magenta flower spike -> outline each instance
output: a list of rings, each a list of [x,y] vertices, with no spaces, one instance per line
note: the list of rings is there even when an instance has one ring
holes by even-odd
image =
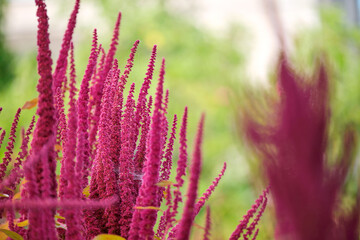
[[[111,141],[111,128],[110,124],[111,114],[111,109],[114,93],[114,87],[119,78],[116,64],[114,64],[113,69],[109,73],[105,83],[103,99],[101,105],[101,112],[99,126],[99,133],[98,148],[96,152],[96,156],[93,163],[92,170],[90,188],[90,199],[100,199],[104,198],[108,195],[106,190],[107,180],[112,178],[113,171],[105,171],[111,162],[108,158],[109,158],[111,150],[108,145]],[[106,220],[102,218],[104,212],[103,208],[95,211],[90,211],[86,213],[87,239],[91,239],[95,236],[99,234],[102,230],[106,230]]]
[[[75,96],[77,90],[75,84],[76,84],[75,75],[74,69],[71,69],[70,94],[70,105],[68,117],[68,122],[67,139],[65,143],[63,161],[65,172],[63,177],[65,178],[67,184],[64,192],[63,199],[80,199],[81,185],[81,178],[76,177],[75,164],[76,152],[77,144],[77,137],[73,135],[77,131],[78,125],[78,113]],[[65,218],[65,222],[68,227],[66,232],[65,239],[78,239],[82,239],[81,216],[81,211],[78,209],[71,209],[69,210],[64,210],[63,215]]]
[[[256,216],[252,222],[248,228],[247,226],[246,232],[243,236],[244,240],[247,240],[252,234],[257,226],[260,219],[264,212],[267,205],[268,198],[267,197],[267,196],[269,192],[269,188],[266,188],[263,193],[264,197],[264,201],[262,203],[261,207]],[[258,234],[254,234],[254,236],[256,235]]]
[[[98,131],[98,125],[100,120],[101,108],[102,103],[101,103],[104,92],[104,84],[106,83],[106,79],[113,64],[116,51],[118,43],[119,34],[119,30],[121,18],[121,12],[119,12],[117,20],[115,26],[112,40],[109,51],[105,58],[105,61],[98,78],[96,84],[92,97],[94,98],[94,113],[92,116],[92,121],[93,125],[90,134],[90,147],[94,147],[95,142]],[[94,151],[95,156],[97,147]]]
[[[185,204],[183,213],[179,223],[178,228],[176,232],[177,239],[185,239],[183,240],[189,239],[191,227],[193,222],[194,209],[197,196],[198,185],[200,174],[202,162],[202,155],[201,148],[203,136],[203,131],[205,114],[204,113],[201,117],[195,142],[194,150],[192,158],[192,162],[190,170],[190,176],[189,185],[187,193],[187,200]]]
[[[354,142],[353,136],[347,143],[348,147],[343,148],[346,153],[339,160],[335,167],[329,167],[327,154],[328,130],[330,115],[328,93],[328,80],[325,67],[322,62],[317,68],[311,82],[305,81],[304,77],[297,75],[291,67],[287,59],[282,55],[279,62],[277,75],[280,92],[280,101],[273,107],[275,119],[267,119],[272,124],[262,125],[251,119],[247,125],[248,137],[262,154],[266,176],[268,177],[274,202],[277,221],[276,230],[276,236],[280,238],[285,236],[295,240],[302,239],[345,239],[348,230],[344,230],[337,222],[338,199],[350,165]],[[271,152],[263,146],[273,146]],[[355,135],[351,130],[345,134]],[[358,227],[348,231],[357,232]]]
[[[1,148],[3,141],[5,137],[6,132],[7,131],[3,130],[0,136],[0,148]]]
[[[187,126],[188,110],[186,106],[183,114],[182,123],[180,131],[180,142],[179,157],[176,178],[176,186],[180,188],[183,185],[184,181],[182,178],[186,173],[187,161],[188,157],[187,152],[187,140],[186,136]]]
[[[161,171],[160,180],[169,180],[171,172],[172,166],[172,161],[174,144],[176,137],[177,116],[175,113],[173,120],[172,128],[169,140],[167,146],[165,154],[165,159],[162,164]]]
[[[250,220],[254,215],[262,204],[263,206],[264,204],[263,202],[266,197],[267,191],[268,190],[264,190],[263,192],[248,211],[247,214],[244,215],[243,218],[240,223],[230,237],[229,240],[238,240],[247,228],[247,226]]]
[[[145,157],[147,153],[147,143],[148,135],[150,127],[151,116],[151,110],[153,99],[152,101],[152,96],[150,96],[147,105],[142,121],[141,132],[141,136],[140,141],[137,147],[134,159],[135,169],[134,175],[135,187],[136,187],[135,194],[137,197],[139,189],[141,185],[141,181],[143,172],[143,166],[145,161]]]
[[[54,94],[54,101],[55,111],[57,122],[57,133],[58,137],[57,142],[60,146],[60,142],[64,142],[66,135],[66,119],[64,111],[64,94],[66,90],[66,77],[67,59],[75,26],[76,26],[76,21],[77,15],[79,10],[80,0],[76,0],[73,10],[69,19],[66,31],[64,35],[61,47],[53,76],[53,86],[52,86]]]
[[[121,217],[118,223],[121,227],[121,236],[127,239],[129,231],[133,212],[133,208],[135,204],[136,196],[134,195],[135,191],[134,174],[134,164],[133,160],[135,147],[135,141],[134,131],[136,126],[134,121],[135,107],[135,102],[133,98],[135,85],[134,82],[131,86],[125,107],[125,110],[122,123],[121,124],[122,128],[121,137],[121,149],[119,161],[120,166],[119,179],[120,180],[119,185],[121,196],[120,208],[121,212]]]
[[[0,182],[2,182],[5,176],[6,172],[6,170],[11,160],[11,157],[13,153],[14,145],[16,137],[16,128],[17,128],[20,115],[21,111],[21,108],[19,108],[16,113],[11,127],[8,144],[7,143],[6,149],[7,151],[3,154],[5,155],[3,158],[1,163],[0,164]]]
[[[132,48],[131,48],[129,57],[126,64],[125,69],[123,73],[120,78],[120,85],[122,89],[123,89],[126,84],[127,80],[128,77],[132,69],[135,55],[136,52],[139,44],[141,42],[138,40],[137,39],[134,43]]]
[[[144,117],[145,110],[146,106],[146,96],[148,95],[148,91],[150,87],[151,81],[153,77],[153,74],[154,70],[157,51],[157,47],[158,46],[154,45],[152,51],[152,52],[148,66],[147,73],[146,71],[146,76],[140,90],[137,102],[135,116],[135,121],[137,124],[135,135],[135,142],[137,141],[141,122]]]
[[[63,79],[64,81],[66,71],[68,54],[70,47],[74,30],[76,23],[77,15],[79,10],[80,0],[76,0],[74,8],[69,19],[66,31],[63,38],[62,44],[57,62],[53,76],[54,80],[54,90],[56,93],[60,87],[61,89],[62,83]]]
[[[166,210],[161,217],[157,231],[156,236],[161,239],[165,239],[165,235],[166,236],[168,231],[172,226],[171,218],[172,200],[172,196],[170,187],[172,186],[168,185],[165,189],[166,193],[166,196],[165,194],[167,208]]]
[[[81,85],[78,99],[77,103],[78,111],[78,117],[77,140],[77,145],[76,154],[77,158],[76,165],[76,174],[78,179],[81,179],[81,183],[78,187],[80,191],[88,185],[88,180],[90,165],[90,151],[91,151],[89,143],[89,125],[88,121],[89,117],[89,83],[92,75],[93,75],[98,56],[97,45],[97,32],[95,28],[93,35],[93,40],[91,52],[89,58],[88,64],[84,75],[82,81]]]
[[[203,240],[209,240],[210,238],[211,222],[210,208],[211,207],[207,206],[206,217],[206,221],[204,235]]]
[[[178,165],[176,171],[177,171],[176,178],[176,182],[174,185],[176,188],[174,192],[174,198],[171,215],[170,216],[170,220],[171,222],[175,222],[175,218],[178,212],[178,207],[180,202],[182,202],[182,197],[180,189],[183,185],[184,181],[182,177],[186,174],[187,160],[188,156],[187,155],[187,142],[186,135],[187,125],[188,111],[186,106],[183,114],[182,123],[180,131],[180,144]]]
[[[219,175],[214,180],[207,190],[205,191],[198,201],[195,206],[195,213],[194,217],[198,214],[205,203],[210,197],[213,192],[217,186],[219,182],[224,174],[227,166],[226,162],[225,161],[222,169]]]
[[[10,189],[15,190],[17,185],[20,183],[20,180],[23,176],[23,172],[20,168],[23,163],[23,161],[28,155],[28,145],[30,138],[31,133],[32,135],[33,126],[34,128],[35,117],[33,117],[31,122],[28,128],[22,141],[21,148],[20,146],[21,151],[19,152],[14,164],[13,168],[10,174],[0,185],[0,191],[5,186],[6,186]]]
[[[37,114],[39,115],[35,128],[33,139],[31,145],[33,154],[38,153],[44,145],[48,143],[50,139],[55,133],[55,123],[54,112],[55,114],[52,86],[52,71],[51,67],[52,65],[51,52],[49,46],[50,41],[48,31],[48,18],[45,3],[41,0],[36,0],[38,21],[38,54],[37,58],[38,62],[38,71],[40,78],[37,87],[39,93]],[[56,160],[54,159],[53,148],[49,150],[49,158],[48,158],[51,175],[51,197],[56,197],[56,189],[57,187],[55,170],[56,168]],[[36,172],[41,172],[43,168],[38,161],[37,166],[33,166]],[[38,174],[38,179],[35,181],[39,181],[41,177]]]
[[[50,166],[50,162],[48,161],[49,157],[49,153],[53,153],[52,154],[54,158],[54,152],[50,152],[53,148],[55,141],[55,137],[50,137],[49,141],[45,145],[39,152],[37,157],[38,157],[43,169],[41,175],[40,185],[40,189],[42,193],[42,198],[51,198],[53,194],[52,183],[53,179],[52,178],[52,174]],[[42,228],[43,238],[51,240],[57,240],[57,236],[56,232],[54,214],[56,209],[52,208],[48,208],[41,212],[42,216],[42,223],[41,221]]]
[[[144,174],[142,184],[139,190],[139,194],[136,200],[136,206],[153,206],[158,207],[158,188],[155,184],[158,182],[161,159],[161,112],[163,96],[163,86],[165,70],[165,59],[163,59],[160,71],[159,82],[157,88],[155,102],[154,113],[153,111],[151,126],[149,134],[148,146],[149,150],[147,156],[144,169]],[[153,228],[156,222],[157,214],[156,210],[152,209],[146,209],[144,210],[135,210],[129,234],[129,239],[146,239],[154,237],[154,232]]]

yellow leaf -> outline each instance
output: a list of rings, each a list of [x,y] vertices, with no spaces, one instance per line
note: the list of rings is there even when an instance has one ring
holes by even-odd
[[[174,185],[173,184],[170,180],[163,180],[159,182],[156,184],[156,186],[161,187],[166,187],[170,185]]]
[[[157,240],[162,240],[157,236],[155,234],[154,238]]]
[[[0,197],[4,197],[9,198],[9,195],[8,194],[0,193]]]
[[[23,237],[17,233],[10,230],[4,229],[0,229],[0,232],[2,232],[12,239],[15,240],[23,240]]]
[[[59,215],[55,215],[56,220],[57,219],[60,219],[65,220],[65,218],[64,217]]]
[[[25,103],[22,108],[23,110],[26,109],[31,109],[35,107],[36,105],[37,107],[38,99],[39,98],[35,98],[31,100],[26,102]]]
[[[29,220],[24,220],[24,221],[16,223],[16,225],[20,227],[24,227],[29,225]]]
[[[152,206],[135,206],[134,209],[145,210],[150,209],[155,210],[162,211],[160,208]]]
[[[90,185],[86,187],[83,189],[83,194],[87,197],[89,197],[90,193]]]
[[[120,236],[111,234],[101,234],[99,235],[98,235],[94,238],[92,239],[95,240],[126,240],[126,239]]]

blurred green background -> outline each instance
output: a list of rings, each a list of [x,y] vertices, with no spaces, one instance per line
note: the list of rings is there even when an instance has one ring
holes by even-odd
[[[236,116],[242,104],[248,101],[246,92],[251,92],[254,87],[258,98],[262,93],[274,90],[268,85],[250,85],[252,77],[244,73],[249,54],[248,43],[252,41],[250,33],[238,24],[233,24],[226,30],[217,35],[195,23],[192,8],[176,11],[164,0],[143,1],[139,0],[127,1],[106,0],[100,1],[87,1],[96,7],[98,16],[93,18],[102,19],[100,23],[81,25],[75,31],[75,52],[78,80],[80,82],[85,69],[91,45],[92,28],[97,28],[100,41],[107,51],[118,10],[123,12],[120,35],[119,48],[116,56],[119,60],[120,68],[125,65],[131,47],[134,41],[140,39],[140,44],[135,59],[135,64],[128,82],[135,82],[138,91],[144,77],[153,44],[158,44],[157,71],[162,57],[166,58],[166,78],[165,86],[170,90],[169,119],[176,113],[180,119],[185,106],[189,107],[188,137],[189,141],[189,156],[191,156],[192,144],[198,121],[202,112],[206,113],[205,135],[203,148],[204,160],[199,194],[205,191],[220,171],[224,161],[228,163],[227,171],[210,200],[212,219],[212,239],[227,239],[243,216],[264,187],[259,166],[254,156],[245,148]],[[359,134],[360,126],[360,99],[359,68],[360,32],[358,28],[348,25],[338,10],[326,8],[319,13],[320,24],[310,29],[304,29],[295,36],[292,57],[298,71],[310,72],[318,54],[324,54],[329,64],[334,87],[333,96],[333,137],[338,140],[337,133],[349,123],[353,123]],[[38,79],[36,61],[36,46],[23,53],[12,53],[7,49],[3,31],[0,31],[0,102],[4,109],[1,114],[0,126],[9,130],[16,109],[37,96],[36,85]],[[273,226],[274,222],[271,218],[271,204],[261,223],[258,239],[272,239]],[[68,19],[73,5],[73,1],[65,0],[57,8],[50,11],[51,15]],[[27,126],[36,109],[22,111],[20,126]],[[195,221],[200,225],[204,225],[204,210]],[[195,227],[193,233],[196,240],[203,230]],[[358,164],[351,176],[358,181]],[[53,44],[53,56],[57,56],[58,47]],[[5,1],[0,1],[0,6],[4,14]],[[64,28],[54,30],[62,35]],[[174,161],[178,160],[176,151]],[[50,29],[52,23],[50,14]]]

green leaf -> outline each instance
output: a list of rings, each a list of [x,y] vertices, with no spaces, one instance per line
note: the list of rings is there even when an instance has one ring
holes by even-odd
[[[126,240],[126,239],[120,236],[111,234],[101,234],[99,235],[98,235],[94,238],[92,239],[95,240]]]
[[[4,229],[0,229],[0,232],[2,232],[8,236],[10,238],[14,240],[24,240],[22,236],[17,233],[10,230]]]

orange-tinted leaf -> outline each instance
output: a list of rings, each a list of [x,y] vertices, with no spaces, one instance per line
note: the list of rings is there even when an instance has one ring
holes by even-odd
[[[62,146],[59,144],[55,144],[55,146],[54,146],[56,151],[62,151]]]
[[[12,239],[15,240],[23,240],[23,237],[17,233],[10,230],[4,229],[0,229],[0,232],[2,232]]]
[[[163,180],[159,182],[156,184],[158,187],[166,187],[170,185],[174,185],[172,184],[174,183],[169,180]]]
[[[90,193],[90,185],[88,186],[83,189],[83,192],[84,196],[89,197]]]
[[[38,100],[38,98],[35,98],[31,100],[26,102],[25,103],[22,108],[23,110],[26,109],[31,109],[37,106]]]
[[[111,234],[101,234],[99,235],[98,235],[94,238],[92,239],[95,240],[126,240],[126,239],[120,236]]]
[[[160,208],[152,206],[135,206],[134,209],[145,210],[149,209],[154,210],[162,211]]]

